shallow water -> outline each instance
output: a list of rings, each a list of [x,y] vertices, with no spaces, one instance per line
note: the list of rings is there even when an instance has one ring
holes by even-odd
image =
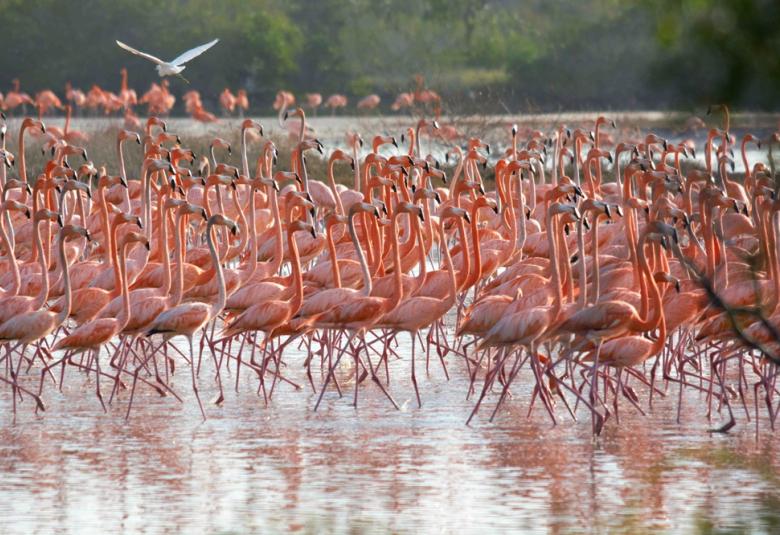
[[[47,389],[48,411],[36,417],[28,400],[21,408],[15,425],[11,422],[9,390],[0,390],[0,529],[1,533],[168,532],[371,531],[400,533],[630,531],[706,532],[739,530],[768,533],[780,529],[778,437],[764,430],[757,441],[742,413],[738,427],[726,436],[706,432],[719,422],[706,422],[703,396],[686,391],[681,423],[676,423],[676,387],[644,418],[622,402],[620,426],[610,418],[601,437],[593,440],[588,416],[575,423],[559,405],[557,427],[538,404],[527,418],[531,374],[519,375],[519,389],[492,424],[488,420],[494,396],[470,427],[463,425],[474,403],[466,400],[466,370],[455,357],[447,357],[451,379],[447,382],[437,358],[431,360],[429,377],[417,361],[424,408],[418,410],[408,376],[408,358],[391,362],[391,392],[402,408],[398,412],[369,380],[361,385],[358,409],[350,405],[354,382],[349,381],[349,365],[342,370],[343,399],[330,390],[318,412],[312,412],[316,397],[307,386],[302,392],[282,384],[267,407],[255,393],[256,382],[243,371],[238,395],[232,389],[235,375],[226,375],[227,398],[222,408],[207,403],[208,421],[202,422],[190,391],[187,365],[180,364],[173,383],[184,404],[142,388],[129,422],[124,419],[128,394],[124,391],[104,415],[93,393],[94,383],[69,370],[63,394]],[[301,352],[291,348],[285,353],[290,377],[305,386]],[[200,381],[204,402],[216,395],[205,364]],[[408,355],[407,337],[398,352]]]

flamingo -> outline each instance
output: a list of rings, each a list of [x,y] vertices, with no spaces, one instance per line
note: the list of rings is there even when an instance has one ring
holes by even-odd
[[[119,247],[120,251],[118,267],[119,267],[123,305],[121,312],[116,318],[101,318],[85,323],[66,336],[58,340],[52,349],[53,351],[62,350],[71,354],[86,351],[92,352],[96,371],[96,394],[104,410],[106,409],[100,389],[100,383],[99,378],[101,374],[99,357],[100,349],[120,333],[129,320],[130,314],[130,306],[126,267],[126,259],[128,246],[132,243],[141,243],[149,250],[149,242],[141,233],[131,232],[124,235]],[[67,304],[64,308],[68,308]]]
[[[215,214],[208,219],[206,231],[206,236],[212,263],[215,269],[218,283],[218,297],[215,303],[209,305],[197,302],[184,303],[163,312],[152,322],[146,334],[150,336],[161,333],[165,342],[176,336],[184,335],[188,340],[192,360],[190,364],[192,385],[204,421],[206,417],[199,394],[196,380],[193,344],[193,335],[200,330],[221,312],[225,305],[226,295],[222,266],[217,254],[212,235],[212,229],[215,225],[227,227],[234,236],[239,231],[236,223],[220,214]]]

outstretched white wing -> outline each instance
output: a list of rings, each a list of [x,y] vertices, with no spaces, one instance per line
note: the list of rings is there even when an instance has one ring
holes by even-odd
[[[165,62],[156,57],[133,48],[126,44],[118,40],[116,40],[117,45],[127,51],[133,54],[144,58],[155,63],[160,64],[166,63]]]
[[[216,44],[220,39],[215,39],[208,43],[199,46],[185,52],[170,62],[171,64],[176,66],[180,66],[200,55],[207,50]]]

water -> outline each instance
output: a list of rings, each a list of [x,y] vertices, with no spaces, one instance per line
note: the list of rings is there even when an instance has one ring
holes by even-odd
[[[256,383],[243,372],[238,395],[232,389],[234,376],[226,376],[227,398],[222,408],[207,403],[208,420],[203,423],[190,392],[187,365],[180,364],[173,383],[184,404],[142,388],[130,420],[125,422],[126,392],[103,415],[91,382],[69,369],[63,394],[47,389],[48,412],[35,417],[29,402],[22,406],[15,425],[10,418],[10,391],[0,390],[0,533],[173,532],[360,532],[427,533],[659,531],[691,533],[717,531],[773,532],[780,529],[778,437],[764,430],[757,441],[742,413],[739,426],[727,436],[706,432],[719,421],[706,422],[703,396],[686,391],[681,424],[676,422],[676,387],[644,418],[622,402],[619,426],[610,418],[601,437],[594,440],[586,414],[576,423],[558,406],[559,425],[553,426],[538,404],[527,418],[531,374],[519,375],[518,390],[493,423],[489,423],[490,402],[470,427],[463,425],[474,403],[466,400],[466,371],[457,359],[448,357],[451,379],[448,383],[437,360],[431,359],[430,375],[418,370],[424,407],[417,409],[408,375],[408,359],[391,362],[391,392],[402,408],[396,412],[378,388],[368,381],[361,385],[358,410],[350,406],[353,385],[347,365],[342,371],[344,399],[329,391],[318,413],[312,412],[316,397],[308,387],[301,392],[282,384],[267,408],[255,393]],[[286,354],[288,376],[305,386],[303,355],[292,347]],[[216,396],[205,365],[200,380],[204,402]],[[408,354],[407,337],[399,352]]]

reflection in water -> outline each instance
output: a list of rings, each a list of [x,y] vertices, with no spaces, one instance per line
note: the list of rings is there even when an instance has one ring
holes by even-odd
[[[593,441],[589,419],[552,426],[539,407],[527,418],[529,391],[519,392],[492,425],[483,418],[471,427],[463,425],[473,403],[464,399],[466,373],[450,358],[451,382],[432,362],[430,378],[423,382],[423,409],[416,408],[405,362],[393,363],[391,390],[404,409],[395,412],[375,385],[364,387],[358,410],[332,392],[318,413],[312,412],[315,395],[282,386],[267,409],[248,381],[238,394],[231,393],[222,408],[208,407],[209,420],[201,424],[197,405],[185,395],[185,404],[144,391],[130,422],[123,420],[127,392],[103,415],[89,385],[73,374],[62,395],[50,392],[48,412],[37,418],[25,403],[16,425],[11,424],[9,392],[0,394],[0,497],[0,532],[48,533],[56,530],[116,532],[202,530],[206,532],[288,530],[307,532],[377,529],[394,532],[432,532],[506,530],[566,532],[579,529],[638,531],[653,529],[712,532],[724,530],[778,530],[780,465],[771,434],[765,432],[757,443],[749,427],[726,436],[708,434],[702,398],[690,391],[681,425],[675,422],[674,397],[659,403],[647,418],[622,408],[620,427],[609,421],[602,437]],[[301,366],[303,356],[289,349],[289,372],[305,383]],[[181,394],[187,394],[188,373],[183,369],[175,378]],[[201,382],[208,400],[208,379],[205,373]]]

